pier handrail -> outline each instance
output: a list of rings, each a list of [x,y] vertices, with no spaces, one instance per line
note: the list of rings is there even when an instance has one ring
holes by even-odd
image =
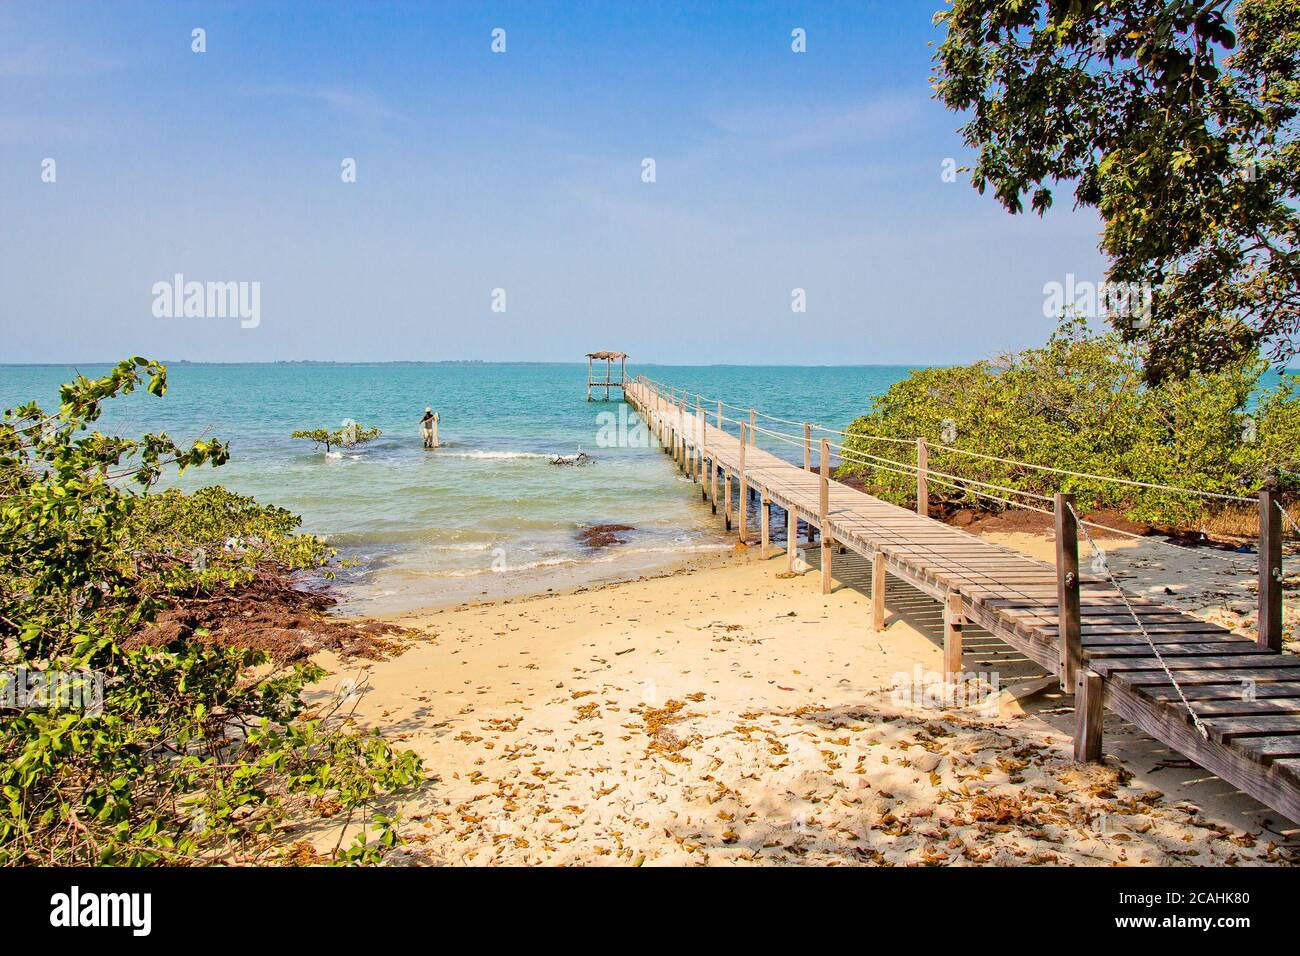
[[[914,475],[923,472],[928,479],[949,488],[999,502],[1003,504],[1048,515],[1054,514],[1053,510],[983,492],[977,489],[987,488],[1044,502],[1052,502],[1051,497],[1033,492],[1012,488],[927,468],[923,469],[912,463],[873,455],[829,441],[828,446],[837,450],[838,457],[897,474]],[[1238,570],[1245,573],[1251,570],[1243,559],[1210,550],[1194,548],[1079,518],[1079,524],[1092,529],[1137,540],[1141,540],[1174,550],[1178,553],[1210,558],[1231,564]],[[755,426],[756,432],[801,448],[804,442],[795,436]],[[748,424],[742,421],[724,416],[722,420],[736,424]],[[1279,503],[1279,508],[1293,526],[1295,522]]]
[[[927,445],[930,450],[940,450],[1010,465],[1066,476],[1113,483],[1136,487],[1245,503],[1254,503],[1256,499],[1248,496],[1236,495],[1112,476],[1080,472],[977,452],[949,445],[931,442],[927,438]],[[820,431],[849,438],[912,445],[922,436],[914,438],[902,438],[841,430],[810,422],[804,423],[776,417],[751,408],[731,404],[719,399],[705,398],[706,401],[719,403],[724,407],[753,413],[767,420],[790,425],[807,425]],[[643,381],[659,389],[673,387],[644,376],[637,376]]]

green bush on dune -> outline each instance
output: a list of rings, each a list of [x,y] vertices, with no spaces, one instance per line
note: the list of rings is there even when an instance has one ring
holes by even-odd
[[[1124,343],[1118,334],[1090,335],[1081,320],[1066,319],[1045,346],[966,366],[918,370],[873,401],[871,412],[850,425],[847,450],[915,464],[915,451],[908,446],[867,437],[927,438],[931,470],[1048,496],[1061,490],[1075,493],[1083,510],[1115,509],[1138,521],[1193,528],[1223,506],[1212,499],[1065,476],[958,454],[938,447],[946,430],[953,446],[991,456],[1081,472],[1245,496],[1253,495],[1273,469],[1300,470],[1300,408],[1294,375],[1275,388],[1257,393],[1267,363],[1258,361],[1151,387],[1144,384],[1141,358],[1136,347]],[[901,505],[915,501],[915,475],[888,472],[850,454],[840,474],[859,476],[875,494]],[[937,501],[996,509],[1002,506],[967,489],[946,488],[937,477],[930,485],[931,497]],[[1284,486],[1295,481],[1283,471]]]
[[[61,706],[47,694],[0,712],[0,864],[182,864],[235,859],[266,859],[284,822],[325,806],[340,823],[373,812],[378,840],[361,839],[335,857],[344,862],[371,860],[396,840],[391,821],[373,809],[377,797],[420,780],[420,762],[411,752],[396,752],[378,736],[351,732],[336,707],[308,717],[301,692],[324,673],[313,664],[278,665],[260,651],[179,638],[161,646],[140,647],[133,640],[171,598],[250,582],[259,571],[325,567],[332,556],[321,540],[297,533],[298,517],[218,488],[145,494],[166,469],[222,465],[228,458],[227,445],[211,439],[183,448],[162,433],[127,440],[91,430],[104,402],[143,384],[157,397],[166,391],[166,367],[135,357],[98,380],[80,377],[62,388],[60,410],[49,415],[33,403],[6,412],[0,427],[0,638],[3,642],[3,677],[15,691],[15,675],[40,673],[37,688],[55,674],[102,678],[102,706]]]

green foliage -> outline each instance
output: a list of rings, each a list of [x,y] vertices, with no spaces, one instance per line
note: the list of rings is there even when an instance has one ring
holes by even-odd
[[[147,379],[148,392],[163,396],[167,370],[158,364],[134,357],[100,379],[80,378],[62,388],[60,411],[50,416],[33,403],[6,412],[0,426],[0,630],[5,672],[94,673],[103,677],[102,710],[34,706],[0,713],[0,863],[89,864],[193,863],[234,857],[259,859],[288,815],[300,817],[312,803],[329,802],[347,816],[372,811],[376,797],[419,781],[419,758],[347,729],[342,700],[306,716],[301,691],[324,674],[312,665],[274,666],[261,652],[180,641],[165,647],[134,647],[130,641],[170,596],[248,580],[260,566],[321,567],[332,557],[320,540],[297,534],[297,517],[214,487],[188,496],[176,491],[146,494],[165,469],[220,465],[228,458],[224,443],[204,440],[183,448],[162,433],[130,441],[91,430],[105,400],[130,392]],[[368,860],[374,846],[366,842],[340,859]],[[396,839],[387,819],[380,826],[380,846]]]
[[[351,423],[333,431],[322,428],[310,430],[299,430],[292,433],[290,438],[311,440],[317,448],[324,444],[327,454],[336,446],[350,447],[368,442],[380,436],[381,432],[380,428],[365,429],[355,423]]]
[[[864,437],[872,435],[911,440],[923,435],[929,446],[929,467],[936,472],[1048,496],[1059,491],[1074,492],[1083,510],[1116,509],[1139,521],[1193,527],[1221,505],[1205,497],[1126,486],[1056,474],[946,451],[942,437],[948,422],[957,436],[948,446],[991,456],[1068,470],[1249,497],[1273,469],[1300,469],[1300,405],[1293,380],[1263,394],[1252,412],[1249,405],[1266,365],[1258,361],[1155,386],[1144,385],[1137,350],[1114,333],[1090,336],[1079,321],[1066,321],[1044,347],[969,366],[918,370],[874,400],[872,412],[851,424],[845,447],[856,453],[915,465],[915,450],[907,445]],[[901,504],[915,501],[915,474],[889,472],[877,462],[847,455],[844,473],[859,475],[876,495]],[[939,501],[997,509],[1000,503],[976,495],[974,487],[952,488],[952,480],[934,476],[929,491]],[[1043,507],[1043,503],[982,488],[993,495]]]
[[[963,137],[980,151],[972,182],[981,192],[991,186],[998,201],[1014,214],[1022,210],[1025,197],[1040,215],[1052,205],[1054,184],[1073,181],[1076,204],[1098,208],[1105,223],[1100,247],[1112,260],[1107,280],[1153,291],[1150,323],[1122,323],[1126,336],[1148,347],[1145,373],[1149,381],[1241,365],[1267,346],[1279,363],[1296,353],[1300,316],[1300,143],[1300,5],[1293,0],[952,0],[951,8],[934,16],[946,29],[932,80],[937,96],[951,109],[970,113]]]

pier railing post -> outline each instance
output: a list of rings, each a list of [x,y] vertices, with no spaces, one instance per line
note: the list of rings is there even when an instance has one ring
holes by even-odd
[[[803,426],[804,440],[804,471],[811,471],[811,425],[806,422]]]
[[[716,423],[716,427],[722,432],[724,424],[723,408],[723,404],[721,400],[717,400]]]
[[[755,436],[756,416],[755,410],[751,408],[749,414],[749,438],[750,444],[754,444],[756,440]]]
[[[762,485],[760,492],[761,558],[765,560],[769,557],[770,549],[770,502],[767,487]]]
[[[928,486],[928,446],[925,437],[918,437],[917,442],[917,501],[916,505],[917,513],[924,517],[929,517]]]
[[[820,451],[819,512],[821,536],[821,585],[823,594],[831,594],[832,584],[832,541],[828,527],[829,505],[829,439],[822,439]]]
[[[1074,494],[1058,493],[1054,497],[1058,607],[1058,627],[1059,677],[1061,690],[1073,695],[1082,657],[1081,648],[1080,595],[1077,522],[1073,508]]]
[[[872,554],[872,606],[873,630],[878,632],[883,630],[886,613],[886,558],[884,553],[878,549]]]
[[[697,395],[696,424],[699,443],[699,455],[697,472],[700,480],[702,500],[707,500],[707,479],[703,471],[707,457],[707,442],[706,437],[707,431],[700,396]]]
[[[1277,652],[1282,652],[1283,616],[1282,530],[1275,478],[1270,477],[1259,493],[1259,509],[1260,537],[1258,549],[1258,567],[1259,577],[1258,594],[1257,639],[1259,646]]]
[[[746,424],[742,422],[740,428],[740,443],[738,467],[739,471],[739,497],[738,536],[741,542],[746,541],[747,533],[747,493],[748,489],[746,475]]]

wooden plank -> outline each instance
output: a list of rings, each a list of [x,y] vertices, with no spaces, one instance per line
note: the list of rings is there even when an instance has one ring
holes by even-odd
[[[1183,658],[1168,664],[1176,676],[1182,673],[1200,670],[1230,670],[1247,672],[1252,669],[1287,672],[1300,668],[1300,656],[1264,654],[1247,657],[1226,655]],[[1093,663],[1094,669],[1108,677],[1116,673],[1154,670],[1164,671],[1158,659],[1152,656],[1143,658],[1122,658],[1098,660]]]
[[[1217,739],[1229,740],[1239,737],[1268,737],[1280,735],[1300,735],[1300,716],[1290,715],[1254,715],[1234,717],[1216,717],[1203,720],[1203,723]]]
[[[1242,658],[1268,657],[1271,653],[1260,648],[1252,641],[1239,642],[1211,641],[1204,643],[1178,643],[1158,645],[1162,657],[1168,660],[1178,658],[1180,666],[1184,657],[1227,655]],[[1151,648],[1139,635],[1133,634],[1134,643],[1126,645],[1109,645],[1085,647],[1085,656],[1090,662],[1123,657],[1152,657]],[[1242,666],[1249,666],[1249,660],[1242,660]]]
[[[1136,687],[1139,694],[1153,700],[1170,700],[1178,698],[1179,692],[1190,701],[1203,700],[1209,702],[1218,701],[1241,700],[1245,689],[1243,680],[1229,683],[1185,685],[1176,690],[1171,684],[1146,684]],[[1300,682],[1274,681],[1254,682],[1253,693],[1257,700],[1283,700],[1300,697]]]

